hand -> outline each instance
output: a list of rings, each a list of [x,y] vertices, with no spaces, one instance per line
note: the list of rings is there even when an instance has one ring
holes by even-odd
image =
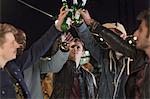
[[[61,38],[62,42],[66,42],[69,43],[74,40],[74,39],[71,33],[69,32],[64,34],[61,36]]]
[[[92,19],[88,11],[89,10],[83,10],[85,9],[81,10],[83,9],[79,9],[79,11],[84,20],[87,25],[90,25],[92,20]]]
[[[69,52],[69,44],[74,40],[72,35],[70,33],[66,33],[62,35],[61,38],[62,42],[61,40],[62,43],[60,47],[61,49],[67,52],[68,50]]]
[[[55,22],[55,26],[59,31],[63,31],[61,29],[62,22],[63,24],[64,19],[68,13],[70,11],[68,10],[63,10],[64,8],[63,6],[60,10],[60,15],[59,13],[58,18]]]

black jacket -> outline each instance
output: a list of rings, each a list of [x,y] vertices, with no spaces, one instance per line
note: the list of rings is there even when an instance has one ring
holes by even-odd
[[[111,71],[110,71],[109,67],[112,62],[111,62],[109,57],[108,56],[107,58],[109,49],[105,49],[100,46],[99,42],[96,41],[92,35],[92,34],[84,23],[79,27],[76,27],[78,34],[80,38],[84,43],[86,48],[88,49],[95,60],[101,65],[102,69],[99,86],[98,94],[99,98],[105,99],[108,98],[108,99],[113,98],[132,98],[126,93],[127,86],[131,88],[127,88],[130,89],[132,89],[132,87],[130,87],[131,83],[133,84],[131,85],[135,85],[135,79],[134,80],[130,80],[128,79],[135,78],[136,78],[133,73],[137,73],[139,71],[147,64],[145,60],[146,58],[146,56],[144,52],[138,50],[134,47],[131,46],[118,36],[107,28],[103,27],[97,22],[93,24],[92,28],[92,32],[96,33],[102,37],[112,48],[111,50],[121,52],[119,53],[123,53],[124,57],[125,58],[129,58],[132,60],[129,65],[130,69],[130,75],[127,75],[127,68],[125,68],[120,78],[118,78],[120,74],[121,73],[117,73],[117,71],[121,72],[118,67],[121,67],[118,65],[116,65],[117,70],[115,72]],[[114,81],[115,77],[117,77],[118,81],[117,87],[115,93],[114,86]],[[131,90],[127,90],[128,92],[132,92],[135,93],[135,90],[134,92]],[[132,75],[133,74],[133,77],[129,77]],[[112,64],[114,68],[116,67]],[[116,63],[115,61],[112,63]],[[133,81],[130,83],[128,82]],[[149,83],[149,78],[148,81]],[[147,92],[149,93],[149,91]],[[150,96],[146,96],[148,97]],[[128,84],[130,85],[127,85]]]
[[[76,69],[76,63],[74,61],[68,60],[64,65],[60,72],[54,74],[54,80],[53,91],[51,97],[51,99],[70,99],[71,90],[73,83],[73,81]],[[84,85],[81,87],[83,87],[85,92],[84,95],[85,93],[84,99],[95,99],[94,87],[95,87],[92,79],[93,79],[91,75],[88,73],[90,72],[88,72],[81,67],[80,66],[81,75],[82,73],[82,78],[84,82]],[[74,98],[76,98],[75,96]]]
[[[150,98],[150,63],[148,62],[148,58],[146,54],[142,51],[137,49],[129,44],[128,44],[126,40],[124,40],[117,35],[111,31],[107,29],[106,28],[101,26],[97,21],[93,26],[92,30],[97,33],[104,38],[105,41],[116,51],[123,53],[124,55],[129,57],[133,59],[133,61],[130,67],[130,74],[128,78],[127,77],[127,82],[125,82],[126,86],[125,84],[126,97],[129,98],[141,98],[145,99]]]

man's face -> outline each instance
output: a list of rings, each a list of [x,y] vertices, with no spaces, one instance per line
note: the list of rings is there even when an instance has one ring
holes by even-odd
[[[69,57],[77,59],[75,58],[81,58],[83,54],[83,47],[82,43],[77,41],[77,42],[72,41],[70,44],[69,51]]]
[[[148,32],[148,26],[147,28],[145,20],[142,20],[141,24],[140,24],[138,29],[135,31],[134,36],[137,37],[136,43],[136,47],[143,50],[149,47],[150,47],[150,34],[148,38],[147,36]]]
[[[17,50],[17,56],[20,56],[23,52],[26,46],[26,37],[25,33],[19,33],[21,34],[17,34],[15,35],[17,43],[21,44],[20,45],[20,46]]]
[[[9,61],[16,58],[17,48],[19,48],[20,47],[18,43],[17,43],[13,34],[11,33],[7,33],[5,36],[5,40],[4,44],[0,47],[1,53],[2,51],[1,55],[3,59]]]

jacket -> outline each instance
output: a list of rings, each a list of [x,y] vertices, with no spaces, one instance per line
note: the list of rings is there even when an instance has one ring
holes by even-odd
[[[31,99],[44,99],[44,97],[42,91],[41,84],[41,80],[40,75],[46,73],[50,72],[54,73],[60,71],[60,70],[63,66],[63,64],[67,61],[68,55],[68,53],[67,52],[63,52],[60,50],[58,50],[55,55],[51,57],[51,60],[45,60],[41,59],[36,62],[33,66],[31,66],[23,72],[24,74],[24,79],[30,92],[31,92]]]
[[[19,84],[21,87],[25,98],[30,98],[31,96],[29,91],[25,83],[24,78],[23,71],[28,68],[28,67],[33,65],[52,45],[55,40],[61,33],[53,26],[36,42],[27,50],[19,57],[12,61],[8,62],[4,68],[0,70],[0,97],[1,99],[5,99],[16,98],[16,94],[15,89],[13,85],[14,84]],[[16,79],[15,83],[10,76],[10,75],[13,76],[14,79]],[[9,71],[9,75],[8,73]]]
[[[77,70],[76,67],[76,63],[74,61],[68,60],[64,65],[62,69],[62,70],[55,74],[54,75],[54,82],[53,89],[54,87],[51,97],[51,99],[70,99],[71,92],[73,84],[74,77],[75,75],[75,71]],[[93,82],[93,79],[90,73],[85,70],[84,70],[81,66],[79,70],[81,73],[84,84],[83,82],[82,85],[83,83],[82,87],[81,87],[81,83],[78,85],[80,85],[79,88],[81,88],[83,88],[82,91],[85,92],[83,93],[81,92],[81,93],[80,96],[81,94],[84,96],[80,99],[95,99],[94,88],[95,86]],[[78,97],[72,97],[76,99]],[[79,90],[81,91],[81,90],[81,89]]]
[[[98,97],[103,99],[118,98],[127,98],[125,90],[126,87],[125,87],[128,80],[129,76],[128,72],[132,73],[139,70],[145,63],[145,54],[143,54],[143,52],[135,50],[136,49],[129,46],[124,41],[123,45],[121,42],[117,42],[115,41],[119,41],[114,38],[114,35],[117,36],[116,34],[102,26],[98,23],[94,24],[94,26],[92,26],[92,32],[99,34],[103,39],[107,41],[107,42],[112,48],[112,52],[113,54],[115,50],[121,53],[123,53],[123,56],[125,64],[122,64],[122,66],[118,65],[117,59],[116,61],[114,54],[111,55],[109,49],[105,49],[100,46],[99,42],[96,41],[93,37],[91,31],[89,31],[89,30],[85,24],[84,22],[80,27],[76,27],[76,29],[81,40],[85,43],[85,47],[89,50],[94,59],[101,65],[102,69],[102,71],[100,79],[98,94]],[[115,34],[112,36],[111,34]],[[110,56],[113,56],[113,58],[111,57]],[[135,61],[136,59],[136,63]],[[112,69],[111,67],[112,65]],[[121,50],[118,50],[119,49]],[[131,64],[128,64],[129,63]]]
[[[131,65],[130,66],[130,74],[127,80],[127,82],[125,82],[125,86],[124,90],[121,91],[124,93],[125,93],[126,98],[145,99],[150,98],[150,66],[150,62],[147,55],[141,50],[136,49],[136,47],[129,44],[127,40],[124,40],[117,35],[116,34],[100,25],[99,23],[95,21],[95,24],[93,24],[92,29],[93,32],[97,33],[104,38],[104,39],[112,48],[113,49],[117,51],[122,53],[125,56],[127,56],[133,59],[133,61]]]

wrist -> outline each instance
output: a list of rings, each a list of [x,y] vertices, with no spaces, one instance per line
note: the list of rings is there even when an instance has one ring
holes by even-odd
[[[62,52],[68,52],[69,51],[68,44],[67,42],[61,42],[61,43],[59,47]]]
[[[88,25],[92,26],[94,24],[95,20],[93,19],[89,19],[89,24]]]
[[[58,19],[57,21],[56,19],[55,24],[56,29],[62,32],[61,27],[58,22]]]

